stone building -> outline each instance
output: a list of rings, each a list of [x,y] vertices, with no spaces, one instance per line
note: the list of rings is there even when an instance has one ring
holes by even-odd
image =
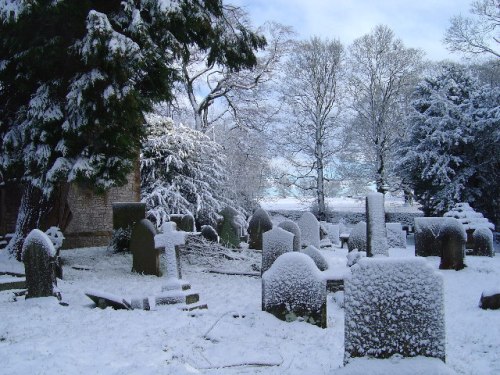
[[[68,202],[72,215],[72,219],[64,232],[65,240],[63,245],[65,249],[96,246],[105,246],[109,244],[112,232],[112,202],[140,202],[140,170],[137,162],[134,171],[129,175],[127,184],[121,187],[110,188],[105,194],[96,194],[91,190],[72,183],[68,196]],[[18,210],[21,198],[22,190],[18,184],[7,183],[0,186],[0,249],[6,245],[5,236],[14,232],[15,228]]]

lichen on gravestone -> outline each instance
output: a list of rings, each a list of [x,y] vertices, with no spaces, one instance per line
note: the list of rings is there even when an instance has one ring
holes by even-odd
[[[24,242],[22,250],[22,259],[24,263],[25,269],[27,293],[26,298],[46,297],[51,296],[57,296],[57,282],[55,272],[55,265],[57,252],[48,236],[38,229],[34,229],[28,235]]]

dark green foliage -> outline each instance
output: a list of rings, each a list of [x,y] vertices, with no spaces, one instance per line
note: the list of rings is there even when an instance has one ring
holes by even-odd
[[[267,212],[259,207],[254,213],[251,218],[249,222],[248,230],[249,238],[249,248],[254,249],[262,250],[262,236],[265,231],[271,230],[273,226],[270,218]]]
[[[241,239],[240,238],[242,231],[241,224],[238,219],[240,214],[234,208],[230,207],[226,207],[220,213],[223,219],[218,223],[218,230],[220,237],[220,242],[226,246],[237,248],[239,248]]]

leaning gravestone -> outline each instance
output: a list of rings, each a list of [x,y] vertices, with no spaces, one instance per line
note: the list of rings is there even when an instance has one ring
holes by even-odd
[[[437,240],[441,247],[441,262],[439,268],[442,269],[449,269],[460,270],[465,267],[464,261],[465,249],[465,245],[467,237],[464,227],[456,218],[445,217],[443,222]]]
[[[297,224],[293,221],[289,220],[283,220],[285,221],[279,223],[278,226],[279,227],[293,234],[294,235],[293,242],[293,251],[300,251],[301,249],[301,233],[300,229]]]
[[[344,301],[345,317],[345,364],[354,357],[388,358],[396,354],[406,357],[422,356],[438,358],[445,362],[445,330],[443,278],[422,258],[406,259],[374,258],[362,258],[351,269],[353,274],[345,280],[345,297]]]
[[[155,242],[154,238],[156,234],[156,230],[153,224],[148,219],[142,219],[133,227],[130,242],[130,247],[133,257],[133,264],[132,271],[135,272],[147,275],[152,275],[161,276],[159,253],[155,246]]]
[[[49,237],[44,233],[37,229],[33,229],[28,235],[24,242],[22,250],[22,259],[24,263],[25,269],[27,293],[25,298],[31,298],[52,296],[56,295],[55,291],[57,283],[55,273],[56,251]]]
[[[347,242],[348,251],[350,252],[356,249],[361,252],[366,252],[367,246],[367,241],[366,237],[367,233],[367,227],[366,222],[362,221],[357,223],[354,227],[349,235]]]
[[[225,245],[230,247],[239,248],[242,234],[242,226],[240,222],[240,214],[234,208],[230,207],[225,207],[220,213],[222,220],[218,224],[217,229],[220,238],[220,242]]]
[[[368,257],[379,255],[389,256],[388,249],[385,221],[384,194],[376,192],[372,193],[369,193],[366,198],[367,237],[367,247],[366,251]]]
[[[287,252],[293,251],[293,234],[279,227],[276,227],[264,233],[263,234],[262,265],[261,270],[261,274],[268,270],[279,256]]]
[[[475,229],[473,233],[473,255],[487,256],[494,257],[493,237],[493,233],[489,228],[485,227],[480,227]]]
[[[306,247],[312,245],[319,249],[320,247],[320,226],[318,221],[312,212],[305,212],[297,222],[301,232],[302,243],[302,247]]]
[[[299,252],[288,252],[277,258],[270,269],[262,275],[262,309],[285,321],[292,321],[300,319],[323,328],[327,327],[326,290],[326,280],[316,266],[313,260],[308,256]]]
[[[254,213],[251,218],[249,222],[248,230],[249,238],[249,248],[251,249],[262,250],[262,237],[263,233],[268,231],[272,229],[273,225],[269,216],[267,212],[259,207]]]
[[[441,246],[438,241],[438,236],[445,218],[441,217],[415,217],[414,221],[415,223],[414,229],[415,233],[414,235],[415,245],[415,255],[424,257],[429,256],[441,256]]]

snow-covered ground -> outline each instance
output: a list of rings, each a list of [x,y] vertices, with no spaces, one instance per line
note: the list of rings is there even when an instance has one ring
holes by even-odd
[[[228,270],[251,271],[251,264],[260,262],[261,253],[246,250],[237,255],[241,260],[225,260],[213,265],[189,264],[187,257],[183,261],[183,276],[200,295],[201,300],[208,304],[208,309],[190,313],[179,310],[175,305],[157,307],[155,311],[99,309],[84,295],[85,290],[94,289],[124,296],[146,296],[158,294],[165,279],[152,276],[142,276],[131,273],[131,254],[112,254],[103,247],[63,251],[64,279],[58,282],[66,306],[61,306],[55,298],[25,299],[21,296],[14,300],[12,291],[0,291],[0,374],[263,374],[333,374],[343,364],[344,313],[332,294],[328,293],[328,328],[324,329],[302,322],[286,323],[261,310],[261,279],[256,277],[224,275],[204,272],[210,266]],[[482,290],[500,286],[500,257],[498,253],[495,258],[479,257],[466,257],[467,268],[460,271],[438,271],[439,258],[427,258],[427,262],[444,276],[446,318],[447,366],[459,374],[500,374],[500,311],[485,311],[477,307]],[[346,272],[346,250],[335,246],[328,250],[322,250],[331,267],[327,272],[335,274]],[[372,370],[387,374],[400,372],[391,370],[394,360],[385,360],[383,366],[367,362]],[[405,249],[391,249],[390,255],[394,257],[414,257],[414,247]],[[417,359],[407,365],[414,369],[410,373],[424,373],[428,362]],[[0,270],[22,268],[20,264],[11,265],[0,252]],[[72,266],[85,266],[90,270],[76,270]],[[361,373],[370,374],[370,370],[366,369]],[[366,368],[362,361],[358,367]]]

